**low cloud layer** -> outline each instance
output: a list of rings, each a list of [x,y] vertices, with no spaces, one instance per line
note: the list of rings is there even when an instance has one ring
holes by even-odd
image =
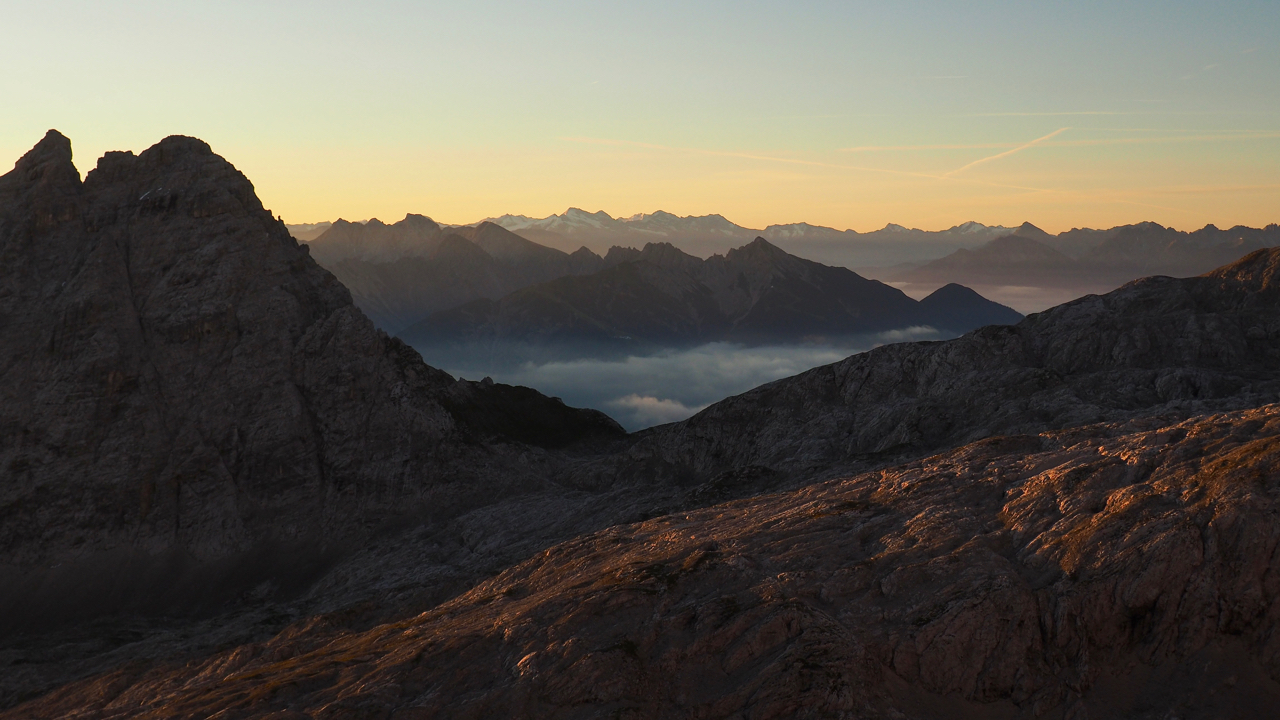
[[[712,403],[777,379],[791,376],[885,343],[938,338],[938,333],[930,328],[908,328],[838,345],[817,345],[746,347],[725,343],[713,343],[694,348],[612,358],[580,358],[515,364],[475,362],[475,355],[436,355],[428,348],[419,348],[427,361],[452,374],[474,380],[488,376],[501,383],[530,386],[548,395],[562,398],[568,405],[601,409],[631,431],[687,418]]]
[[[695,414],[706,406],[690,407],[675,400],[633,394],[607,402],[607,407],[615,417],[622,418],[622,422],[630,426],[645,427],[683,420]]]

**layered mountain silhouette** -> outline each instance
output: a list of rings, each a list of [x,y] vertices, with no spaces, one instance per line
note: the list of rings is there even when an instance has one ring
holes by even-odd
[[[539,219],[518,215],[506,215],[488,220],[535,241],[566,250],[584,246],[600,253],[613,246],[642,246],[651,242],[668,242],[699,258],[722,253],[761,236],[797,255],[828,264],[848,267],[887,266],[946,254],[958,248],[973,247],[1012,230],[969,221],[944,231],[930,232],[889,224],[881,230],[863,233],[800,223],[772,225],[762,230],[740,226],[719,215],[682,217],[662,211],[615,219],[603,211],[591,213],[571,207],[564,213]]]
[[[248,180],[198,139],[171,137],[140,154],[110,153],[81,182],[66,139],[52,132],[0,179],[0,510],[0,718],[679,717],[1266,717],[1280,701],[1279,593],[1273,581],[1280,530],[1280,250],[1264,248],[1200,278],[1154,277],[950,341],[888,345],[719,402],[686,421],[627,436],[600,414],[567,407],[530,389],[454,380],[372,325],[339,282],[259,203]],[[828,272],[759,241],[712,263],[657,244],[615,256],[620,269],[673,296],[689,288],[711,308],[777,294],[786,311]],[[882,296],[872,281],[836,275],[852,299]],[[931,304],[942,309],[973,299],[964,288],[950,287]]]
[[[1280,245],[1280,226],[1271,225],[1261,229],[1238,227],[1223,231],[1211,225],[1193,232],[1182,232],[1150,222],[1104,230],[1072,230],[1053,237],[1027,222],[1011,234],[993,240],[975,249],[962,249],[917,268],[890,275],[893,279],[919,283],[956,282],[977,285],[1029,285],[1110,289],[1140,276],[1161,275],[1180,277],[1199,274],[1255,250]]]
[[[412,215],[390,226],[375,219],[363,224],[339,220],[309,243],[315,258],[351,290],[355,303],[381,328],[394,333],[436,311],[454,307],[477,298],[499,298],[519,288],[567,275],[591,273],[605,267],[605,260],[584,248],[571,254],[539,245],[489,222],[473,227],[443,228],[426,216]]]
[[[668,243],[651,243],[631,257],[593,275],[564,278],[520,290],[497,301],[479,300],[433,315],[401,332],[410,344],[460,340],[494,340],[539,343],[591,341],[677,346],[719,341],[754,343],[781,343],[873,333],[922,325],[957,334],[985,325],[1017,322],[1021,315],[958,286],[946,288],[920,303],[882,282],[866,279],[844,268],[829,267],[788,254],[760,237],[743,247],[703,260],[684,253]],[[609,256],[621,260],[629,255],[617,250]]]

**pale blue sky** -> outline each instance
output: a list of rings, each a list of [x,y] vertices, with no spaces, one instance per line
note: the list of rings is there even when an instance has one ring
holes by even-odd
[[[574,205],[621,215],[661,208],[684,214],[719,212],[747,226],[802,220],[865,230],[891,221],[936,229],[970,219],[1003,224],[1028,220],[1052,229],[1152,219],[1182,227],[1280,221],[1280,2],[698,2],[595,3],[575,2],[2,2],[0,6],[0,98],[0,150],[7,165],[53,126],[72,137],[83,173],[105,149],[143,149],[169,133],[198,135],[252,177],[267,204],[291,221],[400,216],[412,210],[455,223],[508,212],[543,215]],[[965,168],[1063,129],[1038,145]]]

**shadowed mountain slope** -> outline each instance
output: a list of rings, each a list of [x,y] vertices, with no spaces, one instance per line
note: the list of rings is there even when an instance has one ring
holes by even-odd
[[[259,202],[249,181],[199,139],[170,137],[141,154],[108,153],[81,183],[67,139],[53,131],[0,179],[0,503],[0,632],[125,608],[153,611],[217,603],[261,582],[305,583],[348,538],[415,508],[456,513],[522,487],[538,487],[550,455],[539,447],[618,437],[622,430],[599,412],[574,409],[524,388],[461,382],[424,364],[414,351],[372,327],[332,275],[319,267]]]
[[[1078,281],[1077,275],[1081,272],[1075,260],[1035,239],[1016,234],[998,238],[974,250],[961,249],[952,254],[934,261],[900,276],[902,280],[919,283],[952,281],[988,285],[1012,284],[1016,282],[1027,285],[1039,285]]]
[[[591,276],[565,278],[521,290],[497,301],[478,301],[434,315],[401,333],[408,343],[425,344],[444,341],[514,341],[532,343],[587,341],[664,345],[685,345],[724,340],[751,343],[785,343],[825,337],[842,337],[923,325],[966,331],[992,320],[1011,322],[1022,317],[1010,310],[971,294],[946,293],[923,305],[888,285],[861,277],[853,272],[797,258],[759,238],[747,245],[702,261],[667,244],[651,243],[635,256]]]

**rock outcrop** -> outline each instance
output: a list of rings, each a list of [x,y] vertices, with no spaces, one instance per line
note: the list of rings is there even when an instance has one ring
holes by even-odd
[[[249,181],[199,139],[171,137],[142,153],[108,153],[81,183],[67,139],[53,131],[0,179],[0,507],[0,632],[122,609],[154,610],[214,603],[267,580],[305,585],[349,539],[398,516],[424,509],[445,517],[546,483],[553,456],[546,448],[620,437],[622,429],[598,412],[572,409],[525,388],[459,381],[424,364],[413,350],[380,332],[352,305],[348,291],[309,256],[259,202]]]
[[[861,717],[1265,718],[1280,704],[1280,585],[1273,571],[1280,559],[1280,407],[1272,406],[1167,425],[1148,420],[986,440],[927,460],[811,487],[609,529],[548,550],[428,613],[354,634],[320,620],[298,625],[265,642],[234,648],[186,665],[138,664],[66,688],[0,716],[25,719],[148,716],[175,718],[545,718]]]

